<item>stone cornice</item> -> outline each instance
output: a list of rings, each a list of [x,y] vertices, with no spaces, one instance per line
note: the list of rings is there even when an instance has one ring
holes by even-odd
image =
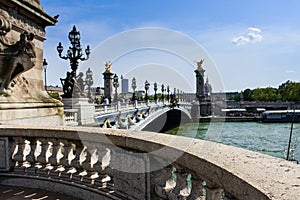
[[[28,17],[36,23],[37,23],[44,27],[49,26],[54,26],[57,21],[57,20],[47,14],[37,1],[27,0],[2,0],[0,4],[4,4],[9,7],[13,9],[18,11],[18,13],[20,13]]]

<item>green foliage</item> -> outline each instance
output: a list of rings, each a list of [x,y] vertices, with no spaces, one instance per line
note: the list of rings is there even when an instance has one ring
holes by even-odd
[[[51,96],[53,98],[58,99],[59,95],[57,92],[48,92],[49,96]]]
[[[300,83],[293,82],[289,81],[285,82],[287,83],[283,83],[280,87],[279,85],[279,90],[281,97],[282,100],[285,101],[300,101]]]
[[[280,85],[277,90],[277,88],[268,87],[264,88],[257,88],[252,90],[250,89],[245,89],[245,90],[230,97],[230,100],[241,101],[242,98],[245,101],[300,101],[300,83],[296,82],[288,81]]]
[[[242,92],[243,100],[246,101],[252,101],[253,100],[252,95],[252,90],[251,89],[247,89]]]
[[[237,102],[241,101],[241,93],[239,93],[232,95],[229,99],[229,100],[233,100]]]
[[[273,101],[282,100],[278,97],[280,97],[278,94],[278,89],[270,87],[266,87],[268,88],[257,88],[253,90],[252,91],[252,98],[257,101]]]

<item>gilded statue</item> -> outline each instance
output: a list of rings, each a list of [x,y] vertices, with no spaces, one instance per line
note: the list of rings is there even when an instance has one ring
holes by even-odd
[[[196,61],[197,63],[198,69],[202,69],[202,65],[204,61],[204,59],[199,60],[201,61]]]
[[[105,72],[111,72],[111,64],[113,64],[109,61],[104,63],[105,65]]]

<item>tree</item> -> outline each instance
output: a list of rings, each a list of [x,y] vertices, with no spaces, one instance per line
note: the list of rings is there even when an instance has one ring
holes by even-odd
[[[300,83],[292,82],[293,81],[288,81],[279,86],[279,92],[283,101],[300,101]]]
[[[279,96],[280,97],[282,96],[278,95],[278,89],[276,88],[268,87],[266,88],[257,88],[252,91],[252,98],[257,101],[273,101],[280,100]]]
[[[243,97],[244,101],[253,101],[252,94],[252,90],[251,89],[247,89],[243,91]]]

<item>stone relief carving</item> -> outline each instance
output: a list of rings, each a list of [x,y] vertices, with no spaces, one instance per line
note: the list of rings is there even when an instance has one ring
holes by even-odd
[[[10,84],[13,80],[15,78],[20,74],[34,67],[36,62],[35,60],[36,56],[34,43],[31,41],[34,39],[34,35],[31,33],[24,32],[20,35],[20,39],[14,44],[7,44],[5,38],[5,29],[0,27],[2,34],[0,37],[0,95],[8,95],[7,90]]]
[[[13,25],[25,31],[32,33],[37,36],[44,38],[45,36],[45,31],[42,26],[41,26],[34,22],[20,15],[16,10],[12,9],[11,8],[6,11],[0,8],[0,16],[2,16],[2,18],[8,21]]]

